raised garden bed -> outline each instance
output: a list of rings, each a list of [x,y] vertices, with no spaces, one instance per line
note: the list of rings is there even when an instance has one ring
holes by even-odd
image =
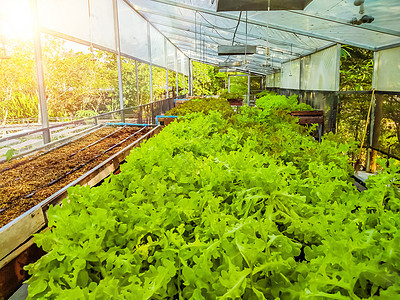
[[[118,151],[128,144],[139,138],[149,130],[148,128],[130,127],[121,128],[109,127],[104,127],[84,138],[42,155],[38,154],[15,161],[11,161],[0,165],[0,228],[6,224],[54,193]],[[137,135],[131,135],[137,132]]]
[[[312,111],[291,111],[291,115],[299,119],[299,124],[302,125],[319,124],[323,125],[324,121],[324,114],[322,110],[314,110]]]
[[[227,99],[227,100],[231,106],[242,106],[243,104],[243,98],[230,98],[232,99]]]
[[[20,168],[24,165],[28,166],[35,161],[35,166],[42,167],[37,161],[42,158],[56,163],[47,165],[49,169],[58,172],[63,166],[67,166],[64,172],[69,172],[78,166],[71,166],[67,158],[79,157],[89,159],[90,163],[79,163],[77,158],[74,160],[82,167],[52,185],[53,194],[47,188],[45,194],[51,193],[49,197],[42,199],[35,198],[33,202],[40,201],[36,205],[0,229],[0,239],[4,245],[0,252],[0,299],[11,294],[26,277],[26,272],[23,267],[39,258],[42,252],[34,245],[32,235],[46,227],[47,221],[47,210],[50,204],[55,205],[60,203],[67,195],[67,188],[76,184],[94,186],[110,174],[119,169],[119,165],[126,157],[132,148],[136,147],[144,141],[160,131],[160,126],[154,128],[150,127],[108,127],[100,129],[91,135],[60,148],[51,151],[45,154],[28,157],[1,165],[0,175],[15,168]],[[90,152],[91,156],[83,153]]]
[[[161,115],[156,117],[156,121],[157,125],[165,126],[168,125],[173,122],[179,117],[175,116],[167,116]]]

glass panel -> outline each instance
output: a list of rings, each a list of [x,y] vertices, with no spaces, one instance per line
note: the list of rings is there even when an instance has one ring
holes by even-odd
[[[189,58],[185,56],[184,59],[184,69],[183,73],[185,76],[189,76]]]
[[[275,73],[274,82],[275,82],[274,87],[278,87],[278,89],[281,85],[281,73]]]
[[[299,89],[300,87],[300,61],[301,60],[298,59],[282,64],[281,83],[281,88],[292,89]]]
[[[301,79],[300,87],[304,90],[316,90],[337,91],[339,87],[338,85],[339,81],[339,71],[340,56],[338,48],[339,46],[334,46],[305,57],[301,58]]]
[[[113,9],[113,1],[105,0],[90,0],[91,18],[90,20],[92,29],[92,42],[116,51],[115,44],[114,16]],[[72,24],[76,19],[71,19],[74,21],[69,23]]]
[[[122,0],[118,0],[118,5],[119,21],[120,35],[121,53],[130,56],[137,58],[144,61],[149,62],[149,57],[147,21],[139,15],[128,5]]]
[[[124,107],[130,107],[138,105],[137,89],[136,78],[136,74],[135,61],[128,58],[122,57],[122,79],[123,87]]]
[[[50,0],[38,0],[37,2],[39,14],[39,20],[40,26],[77,38],[87,41],[90,41],[89,10],[87,1],[75,0],[60,0],[56,1]]]
[[[178,51],[177,52],[177,67],[178,65],[177,71],[181,74],[183,73],[184,69],[184,56],[182,52]]]
[[[176,49],[173,44],[167,41],[167,67],[170,71],[171,70],[175,71],[175,66],[176,68],[175,61],[175,53]]]
[[[375,55],[374,66],[373,87],[378,90],[385,91],[400,91],[400,47],[395,48],[376,52]]]
[[[89,51],[88,47],[48,35],[42,34],[43,54],[47,101],[49,114],[49,117],[66,117],[77,118],[88,117],[96,114],[119,109],[118,84],[117,59],[116,54],[99,50],[95,50],[93,54]]]
[[[172,71],[168,71],[168,77],[169,93],[169,97],[176,97],[176,72]]]
[[[153,92],[153,100],[155,101],[165,99],[167,94],[166,89],[166,72],[164,68],[153,66],[152,68],[152,72]]]
[[[268,76],[267,74],[265,81],[266,79],[266,87],[274,87],[275,83],[274,78],[274,74],[269,74]]]
[[[150,96],[150,86],[149,65],[145,63],[139,62],[137,63],[138,67],[138,71],[139,91],[139,104],[142,104],[149,103],[151,99]]]
[[[157,30],[152,26],[150,26],[151,48],[151,53],[152,57],[151,58],[152,64],[158,66],[166,68],[165,55],[164,43],[165,39],[164,36]]]
[[[383,101],[382,105],[383,117],[380,126],[380,133],[378,147],[379,149],[384,151],[389,154],[400,158],[400,100],[400,96],[396,95],[381,95]],[[379,155],[385,158],[388,156]],[[377,127],[377,124],[373,125]],[[379,101],[376,102],[379,103]]]

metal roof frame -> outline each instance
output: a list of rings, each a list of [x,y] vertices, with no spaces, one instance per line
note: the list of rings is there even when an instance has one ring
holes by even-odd
[[[370,0],[370,4],[373,8],[373,13],[380,14],[380,22],[376,23],[356,25],[350,23],[349,16],[354,9],[347,10],[344,15],[337,13],[344,7],[349,8],[353,7],[352,3],[341,4],[342,0],[314,0],[305,11],[289,10],[276,13],[272,22],[267,18],[265,12],[253,11],[246,13],[246,22],[241,14],[233,12],[217,12],[213,1],[209,1],[169,0],[123,0],[130,2],[132,7],[167,37],[191,58],[196,59],[195,51],[201,51],[199,44],[207,43],[207,45],[228,45],[233,39],[235,44],[257,45],[258,49],[268,49],[269,54],[275,54],[275,57],[268,56],[268,62],[279,64],[309,55],[336,44],[345,44],[374,51],[378,51],[400,46],[400,26],[391,26],[391,21],[385,14],[382,19],[383,9],[387,8],[377,0]],[[249,67],[257,68],[263,62],[267,63],[266,50],[262,59],[256,55],[248,57]],[[400,15],[400,7],[395,0],[388,0],[393,8],[391,17],[396,17]],[[221,57],[217,58],[214,49],[206,49],[207,56],[221,62]],[[293,21],[287,23],[278,17],[286,18],[292,14]],[[264,74],[268,74],[272,69],[265,67]],[[223,61],[233,61],[230,57],[225,56]],[[295,23],[303,21],[310,25]],[[336,6],[336,11],[329,11]],[[251,29],[247,32],[247,25]],[[246,33],[243,25],[246,24]],[[393,24],[397,24],[394,19]],[[191,50],[191,54],[186,53]]]
[[[256,21],[251,19],[246,22],[250,24],[263,27],[267,27],[285,32],[313,38],[329,42],[344,44],[343,43],[353,46],[367,49],[371,50],[375,50],[375,47],[350,41],[347,41],[333,37],[328,37],[325,35],[315,33],[288,27],[276,24],[258,21]],[[177,7],[200,12],[210,15],[232,20],[239,21],[238,17],[232,15],[221,13],[216,12],[211,10],[182,3],[169,0],[151,0],[151,2],[156,2]],[[356,28],[362,28],[361,26]]]
[[[189,23],[191,24],[195,24],[195,21],[193,19],[185,18],[181,16],[171,16],[164,12],[157,11],[146,8],[144,9],[142,8],[138,10],[143,13],[148,14],[159,16],[167,17],[176,20]],[[316,50],[312,47],[306,47],[303,45],[296,45],[292,43],[288,42],[284,40],[273,39],[269,38],[268,42],[272,44],[290,46],[302,49],[309,51]],[[267,39],[250,33],[246,35],[249,36],[248,37],[264,41],[265,41],[266,43]],[[197,21],[197,25],[208,28],[214,29],[212,25]],[[225,28],[226,29],[218,29],[233,34],[234,30],[229,29]],[[191,31],[188,29],[183,29],[176,26],[173,28],[187,31]],[[152,24],[158,24],[168,26],[165,24],[160,24],[158,21],[154,22],[153,20]],[[236,35],[244,36],[245,35],[237,31]],[[210,33],[204,33],[207,35]]]

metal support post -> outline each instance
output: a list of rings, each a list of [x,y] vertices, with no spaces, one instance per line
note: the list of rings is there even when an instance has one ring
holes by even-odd
[[[121,58],[120,45],[119,26],[118,15],[118,11],[117,0],[113,0],[114,23],[115,43],[115,44],[117,51],[117,60],[118,76],[119,98],[120,107],[121,111],[121,121],[125,123],[124,103],[123,91],[122,74],[122,67]]]
[[[260,85],[260,90],[263,91],[264,89],[264,76],[261,76]]]
[[[250,74],[248,74],[248,85],[247,96],[247,100],[248,104],[247,104],[249,107],[250,103]]]
[[[175,47],[174,56],[174,61],[175,59],[174,65],[176,76],[176,96],[180,95],[179,94],[179,90],[178,75],[178,71],[177,54],[177,50]]]
[[[179,96],[179,75],[177,71],[176,74],[176,96]]]
[[[183,73],[183,95],[186,95],[186,83],[185,76]]]
[[[166,67],[166,98],[169,98],[169,87],[168,74],[168,70]]]
[[[51,141],[49,126],[49,123],[47,101],[45,91],[45,83],[43,67],[42,51],[40,35],[39,26],[38,12],[37,7],[37,0],[31,0],[30,4],[34,15],[33,20],[33,29],[35,57],[36,72],[37,76],[38,92],[40,115],[41,122],[43,130],[43,141],[45,145]]]
[[[375,94],[373,97],[371,109],[370,122],[369,141],[369,146],[372,146],[373,140],[374,127],[375,113]],[[370,172],[370,165],[371,161],[370,161],[372,149],[370,148],[367,149],[367,154],[366,171],[369,172]]]
[[[140,97],[139,84],[138,71],[137,60],[135,60],[135,65],[136,81],[137,97],[137,103],[138,105],[142,104],[140,102]]]
[[[376,171],[376,164],[377,152],[375,149],[379,148],[379,138],[381,130],[381,123],[383,116],[383,107],[384,95],[382,94],[377,94],[375,99],[376,103],[375,102],[374,119],[374,125],[371,144],[372,148],[375,148],[371,151],[370,166],[370,172],[375,173]]]
[[[152,60],[151,45],[150,28],[150,23],[147,22],[147,34],[148,46],[149,64],[150,88],[150,94],[151,104],[153,101],[153,89],[152,72]]]
[[[169,88],[168,71],[168,63],[167,46],[167,41],[164,37],[164,58],[165,62],[166,76],[166,98],[169,98]]]
[[[228,76],[228,93],[230,93],[230,78],[231,78],[229,74]]]
[[[193,60],[191,59],[189,59],[189,92],[190,96],[193,96],[194,91],[193,86]]]

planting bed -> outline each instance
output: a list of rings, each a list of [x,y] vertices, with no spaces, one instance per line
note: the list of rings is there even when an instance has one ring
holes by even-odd
[[[104,127],[91,134],[72,143],[46,153],[41,153],[31,156],[1,164],[0,167],[0,228],[48,197],[112,155],[150,131],[150,128],[128,127]]]

